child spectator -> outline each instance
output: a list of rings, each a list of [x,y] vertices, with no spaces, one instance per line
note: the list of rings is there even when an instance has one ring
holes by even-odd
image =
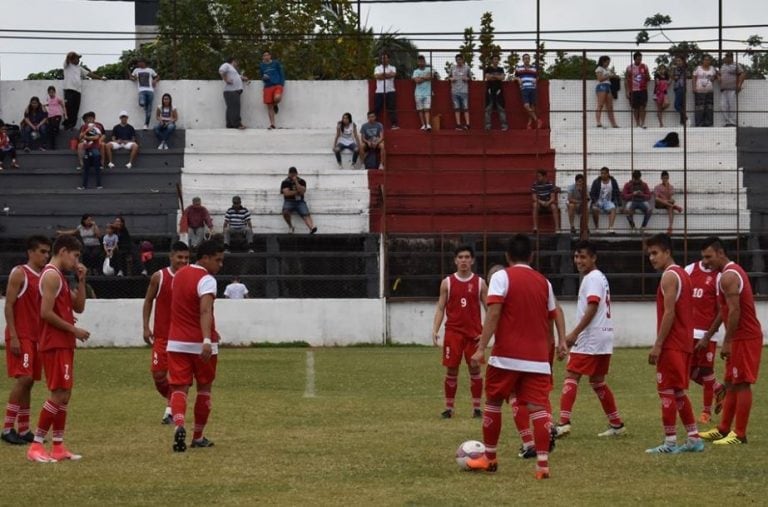
[[[78,148],[78,165],[77,170],[82,170],[84,158],[88,149],[92,148],[96,148],[100,157],[100,164],[104,159],[104,153],[105,129],[102,123],[96,121],[94,112],[87,112],[82,116],[83,124],[80,129]],[[95,132],[94,128],[100,131],[101,135],[98,139],[98,142],[85,140],[88,132]],[[101,170],[104,168],[100,166]]]
[[[45,107],[48,117],[47,123],[49,140],[48,145],[51,150],[55,149],[55,141],[60,129],[61,122],[67,118],[64,101],[56,95],[56,88],[53,86],[49,86],[47,90],[48,98]]]
[[[655,208],[667,210],[668,216],[668,225],[667,234],[670,235],[672,234],[674,218],[674,211],[679,213],[683,211],[682,207],[676,204],[674,197],[675,188],[669,182],[669,172],[665,170],[661,172],[661,183],[655,186],[653,193],[655,198]]]
[[[145,58],[139,58],[137,61],[137,68],[135,68],[130,76],[131,80],[137,82],[138,88],[138,104],[144,110],[145,116],[143,129],[148,130],[151,118],[154,95],[154,89],[159,80],[159,76],[153,69],[148,67]]]
[[[116,268],[117,260],[116,254],[118,251],[119,236],[115,233],[115,227],[111,224],[106,225],[106,233],[102,240],[103,247],[106,257],[110,260],[110,264],[114,270]],[[118,271],[118,276],[122,276],[122,271]]]
[[[168,150],[169,146],[168,141],[175,130],[178,119],[177,109],[173,107],[171,94],[165,93],[161,99],[161,103],[156,110],[156,118],[158,123],[154,128],[155,135],[160,142],[157,150]]]
[[[5,123],[0,119],[0,170],[4,170],[4,162],[6,157],[11,158],[11,168],[19,168],[16,158],[16,151],[9,137]]]
[[[664,126],[662,117],[664,112],[669,106],[669,102],[667,96],[670,80],[670,76],[666,66],[661,63],[654,74],[654,98],[657,108],[657,114],[660,128]]]
[[[337,125],[333,151],[334,151],[337,162],[340,169],[342,168],[341,151],[346,150],[352,151],[352,169],[356,165],[359,153],[360,141],[356,125],[352,120],[351,114],[347,112],[343,114],[341,121]]]
[[[25,110],[21,128],[22,141],[24,144],[24,151],[29,152],[32,148],[36,147],[41,151],[45,151],[43,144],[45,141],[47,133],[47,115],[38,97],[33,96]]]
[[[456,130],[469,130],[470,126],[468,103],[469,97],[469,82],[472,78],[471,69],[465,63],[463,55],[457,54],[455,58],[456,63],[451,70],[449,79],[451,82],[451,95],[455,114],[456,126]],[[461,120],[462,112],[464,116],[464,124],[462,125]]]
[[[136,135],[134,127],[128,123],[128,113],[122,110],[119,115],[120,123],[114,126],[112,130],[112,141],[106,144],[106,152],[108,163],[108,167],[111,169],[115,167],[113,160],[113,150],[130,150],[129,162],[124,167],[131,169],[140,147],[136,141]]]
[[[86,130],[81,136],[83,148],[82,185],[77,188],[81,190],[87,189],[91,170],[95,171],[97,189],[101,189],[101,172],[103,169],[103,159],[101,153],[103,149],[103,142],[104,136],[103,125],[100,129],[95,123],[88,123],[84,126]]]

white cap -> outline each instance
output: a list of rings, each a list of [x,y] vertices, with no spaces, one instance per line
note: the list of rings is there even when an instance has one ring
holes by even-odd
[[[124,110],[119,113],[119,118],[122,118],[123,116],[127,117],[129,116],[127,111]]]

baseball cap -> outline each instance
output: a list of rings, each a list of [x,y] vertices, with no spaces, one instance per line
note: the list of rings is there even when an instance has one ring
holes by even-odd
[[[124,110],[119,113],[119,118],[126,117],[128,117],[129,116],[127,111]]]

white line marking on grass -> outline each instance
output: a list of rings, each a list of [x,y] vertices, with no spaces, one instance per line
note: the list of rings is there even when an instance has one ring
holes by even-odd
[[[312,398],[316,397],[315,382],[315,368],[314,351],[306,351],[306,382],[304,396],[306,398]]]

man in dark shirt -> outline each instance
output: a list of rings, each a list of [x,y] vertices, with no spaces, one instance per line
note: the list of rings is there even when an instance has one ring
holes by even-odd
[[[317,227],[315,227],[304,198],[307,186],[305,180],[299,177],[296,167],[289,167],[288,177],[281,182],[281,193],[284,197],[283,211],[283,217],[288,225],[292,234],[295,230],[290,218],[293,212],[297,212],[300,216],[308,228],[311,234],[317,233]]]
[[[132,168],[133,163],[138,153],[139,146],[136,140],[136,135],[134,127],[128,123],[128,113],[125,111],[121,111],[119,117],[120,123],[114,126],[112,130],[112,140],[106,146],[106,153],[109,169],[116,167],[113,161],[113,150],[120,150],[124,149],[130,152],[129,160],[125,167],[129,169]]]
[[[366,169],[376,169],[376,165],[368,163],[366,156],[368,152],[379,153],[379,162],[378,169],[384,169],[386,155],[384,141],[384,127],[378,120],[375,112],[369,111],[367,115],[368,121],[360,127],[361,144],[360,151],[360,156]],[[375,163],[376,156],[372,157]]]
[[[632,179],[625,184],[622,191],[622,200],[626,203],[625,210],[632,233],[636,232],[636,227],[633,216],[636,210],[640,210],[644,216],[640,231],[644,233],[651,216],[652,210],[650,205],[651,193],[649,187],[642,179],[641,171],[635,169],[632,173]]]
[[[491,114],[494,109],[498,111],[499,117],[501,124],[501,129],[504,131],[508,130],[508,125],[505,110],[505,102],[502,88],[502,84],[505,78],[505,73],[503,68],[499,66],[499,55],[492,55],[491,65],[484,69],[484,79],[486,82],[485,117],[485,130],[491,130]]]
[[[557,202],[560,189],[552,183],[547,180],[547,173],[543,170],[537,170],[536,180],[531,188],[532,204],[533,229],[534,233],[538,232],[538,217],[540,212],[549,210],[552,213],[555,233],[559,232],[559,220],[560,216]]]

